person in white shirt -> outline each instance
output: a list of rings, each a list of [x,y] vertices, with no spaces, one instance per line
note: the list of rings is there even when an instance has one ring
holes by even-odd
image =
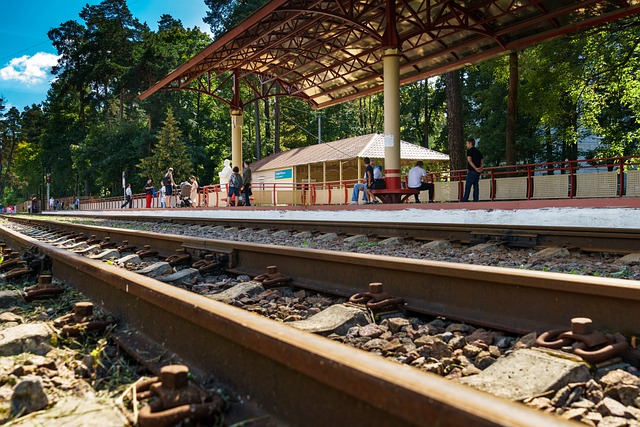
[[[418,160],[413,168],[409,170],[408,177],[408,181],[407,183],[409,188],[421,191],[427,190],[429,194],[429,203],[433,203],[434,199],[434,184],[427,182],[428,178],[427,173],[423,168],[424,163],[420,160]],[[419,193],[414,195],[416,203],[420,203]]]
[[[159,192],[160,190],[160,207],[162,208],[166,208],[166,188],[165,186],[161,186]]]
[[[125,193],[125,201],[121,206],[121,208],[123,208],[127,206],[128,204],[129,208],[132,208],[132,195],[131,184],[129,183],[126,188]]]
[[[191,204],[191,207],[198,207],[199,198],[198,195],[198,183],[194,175],[190,177],[191,185],[190,196],[189,196]]]

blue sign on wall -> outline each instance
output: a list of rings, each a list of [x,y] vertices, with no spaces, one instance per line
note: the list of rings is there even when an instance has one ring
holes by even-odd
[[[286,170],[281,170],[275,171],[275,180],[292,179],[292,169],[284,169]]]

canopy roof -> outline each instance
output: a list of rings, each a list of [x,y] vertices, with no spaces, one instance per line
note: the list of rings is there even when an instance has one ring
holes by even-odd
[[[298,148],[273,154],[251,164],[251,169],[255,171],[288,168],[295,166],[334,161],[346,161],[355,158],[362,158],[367,157],[380,159],[384,158],[384,139],[383,135],[375,133],[336,141]],[[449,161],[449,155],[425,148],[405,141],[401,141],[400,156],[402,160]]]
[[[386,0],[273,0],[235,28],[226,33],[197,55],[142,94],[139,98],[144,99],[159,90],[178,89],[197,91],[213,96],[238,109],[255,100],[271,96],[295,96],[305,99],[315,108],[321,108],[380,91],[383,87],[383,47],[400,48],[400,83],[405,84],[443,73],[589,26],[594,26],[640,12],[640,0],[387,0],[396,8],[388,9]],[[251,99],[240,99],[238,87],[242,81],[252,89]],[[395,28],[387,22],[396,22]]]

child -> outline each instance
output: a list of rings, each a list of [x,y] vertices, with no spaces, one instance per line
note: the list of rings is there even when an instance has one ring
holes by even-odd
[[[162,208],[166,208],[166,191],[165,186],[161,186],[160,189],[160,207]]]

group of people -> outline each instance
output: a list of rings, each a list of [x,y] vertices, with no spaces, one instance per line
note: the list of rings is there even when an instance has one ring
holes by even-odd
[[[251,189],[252,177],[252,173],[250,168],[250,164],[248,161],[244,161],[242,174],[240,174],[240,169],[236,166],[231,168],[229,159],[224,161],[225,166],[219,174],[221,186],[226,184],[227,201],[229,206],[237,206],[242,205],[247,206],[251,206],[250,200],[252,193]]]
[[[221,180],[220,182],[227,185],[227,195],[231,205],[239,205],[250,206],[251,187],[252,177],[249,161],[245,161],[243,171],[241,176],[238,166],[231,168],[229,160],[225,160],[223,169],[219,174]],[[171,205],[172,197],[175,193],[176,197],[175,206],[178,206],[178,192],[181,193],[181,189],[174,190],[177,186],[174,180],[173,173],[173,168],[169,168],[167,172],[161,180],[162,184],[158,190],[154,187],[152,178],[148,179],[144,187],[145,199],[145,208],[151,208],[153,198],[159,196],[160,207],[165,208]],[[187,203],[192,207],[198,207],[198,190],[199,186],[195,176],[191,175],[189,179],[190,190]],[[133,194],[130,183],[128,183],[125,190],[125,199],[120,208],[133,207]]]
[[[64,210],[64,206],[65,204],[64,200],[57,200],[52,197],[49,200],[49,210]]]
[[[151,208],[153,198],[159,196],[160,208],[166,208],[167,206],[177,206],[178,200],[177,192],[173,189],[177,187],[173,177],[173,168],[170,167],[167,172],[163,177],[161,181],[162,185],[157,190],[153,184],[153,179],[149,178],[145,184],[144,188],[145,198],[145,208]],[[190,185],[190,189],[189,202],[192,207],[197,207],[198,203],[198,183],[194,175],[189,177]],[[125,190],[125,200],[121,207],[122,208],[128,207],[133,208],[133,194],[130,183],[128,183]],[[173,194],[176,193],[176,205],[171,204]]]
[[[469,138],[465,141],[466,149],[466,156],[468,173],[467,174],[462,202],[468,202],[471,191],[473,190],[473,202],[479,202],[479,180],[484,167],[483,155],[475,146],[475,139]],[[365,168],[364,182],[355,184],[353,191],[351,204],[359,204],[359,195],[362,191],[364,204],[375,203],[375,198],[370,190],[386,188],[382,173],[381,167],[375,166],[373,161],[366,157],[363,160]],[[409,171],[407,175],[407,188],[420,191],[427,191],[429,196],[428,203],[434,203],[435,187],[433,183],[429,182],[428,171],[424,169],[424,164],[422,160],[418,160],[415,164]],[[419,193],[414,195],[415,203],[421,203]]]
[[[364,157],[363,162],[365,167],[365,171],[363,179],[364,182],[355,184],[352,196],[351,204],[359,204],[359,195],[361,191],[363,194],[363,202],[366,204],[373,203],[377,203],[371,190],[378,189],[386,189],[386,183],[384,179],[381,166],[375,164],[369,157]]]
[[[219,173],[221,185],[226,184],[228,201],[229,206],[250,206],[252,175],[249,162],[245,160],[242,174],[237,166],[231,168],[229,160],[224,160],[224,169]],[[372,190],[386,188],[381,166],[377,166],[369,157],[365,157],[363,161],[365,168],[363,183],[356,183],[353,190],[351,204],[359,204],[359,193],[363,192],[363,200],[365,204],[376,203]],[[467,152],[467,166],[468,170],[462,202],[467,202],[473,189],[473,202],[479,201],[479,180],[484,167],[484,162],[482,154],[475,146],[475,141],[472,137],[465,141]],[[419,159],[409,171],[407,177],[407,188],[421,191],[427,191],[429,196],[428,203],[434,203],[434,183],[429,182],[428,171],[424,169],[424,163]],[[162,184],[159,190],[160,207],[167,208],[167,200],[170,206],[176,185],[173,176],[173,168],[169,168],[167,172],[162,179]],[[198,183],[194,175],[189,177],[190,187],[189,203],[193,207],[198,207]],[[149,178],[145,185],[146,208],[151,208],[152,199],[157,195],[152,178]],[[120,208],[133,207],[133,195],[130,182],[126,187],[125,194],[125,200]],[[418,192],[414,195],[416,203],[421,203]],[[55,199],[51,198],[49,208],[54,209],[52,203]]]

